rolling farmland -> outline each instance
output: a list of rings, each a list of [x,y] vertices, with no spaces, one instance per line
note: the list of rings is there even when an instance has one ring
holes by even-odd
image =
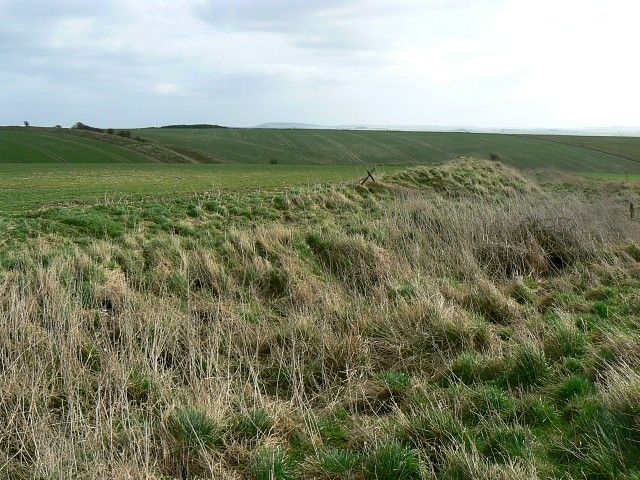
[[[586,146],[549,140],[564,137],[540,137],[517,135],[385,131],[265,129],[166,129],[138,129],[135,134],[166,144],[188,147],[215,154],[221,160],[231,163],[267,163],[271,161],[287,164],[395,164],[410,165],[436,162],[463,156],[487,158],[490,153],[497,153],[504,163],[523,169],[554,169],[575,172],[607,172],[628,173],[640,171],[640,143],[638,139],[624,150],[612,148],[606,152]],[[623,137],[619,143],[626,145],[629,140]]]
[[[84,138],[67,134],[52,133],[43,129],[9,129],[1,128],[0,133],[0,163],[18,163],[91,164],[135,163],[146,162],[150,159],[128,148],[88,138]]]

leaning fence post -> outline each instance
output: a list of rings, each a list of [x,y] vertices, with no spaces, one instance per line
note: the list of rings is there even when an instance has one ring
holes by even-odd
[[[360,185],[364,185],[369,179],[373,182],[375,182],[375,179],[372,174],[372,171],[368,170],[367,171],[367,176],[361,181]],[[375,171],[375,170],[376,169],[372,170]]]

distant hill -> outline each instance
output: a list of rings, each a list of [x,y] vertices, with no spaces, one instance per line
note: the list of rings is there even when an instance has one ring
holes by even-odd
[[[158,127],[150,127],[150,128],[173,129],[217,129],[228,128],[228,127],[215,124],[181,124],[177,125],[169,125]]]
[[[336,127],[329,127],[315,124],[301,123],[277,122],[271,122],[258,125],[254,128],[271,129],[332,129]]]
[[[323,125],[304,123],[276,122],[259,124],[255,128],[280,129],[307,129],[385,131],[418,132],[445,132],[488,133],[511,134],[546,135],[596,136],[640,136],[640,127],[600,127],[578,128],[516,128],[494,127],[482,127],[459,125],[440,126],[436,125],[418,125],[396,124],[383,125],[369,124],[357,124]]]
[[[287,128],[228,128],[203,130],[193,129],[134,129],[132,133],[162,145],[185,147],[212,155],[224,163],[249,164],[280,164],[319,165],[323,164],[366,165],[405,165],[428,164],[459,157],[489,158],[494,155],[507,165],[530,170],[547,169],[582,172],[640,173],[640,137],[620,137],[616,138],[592,137],[594,142],[582,142],[579,138],[547,137],[528,135],[407,131],[355,130]]]

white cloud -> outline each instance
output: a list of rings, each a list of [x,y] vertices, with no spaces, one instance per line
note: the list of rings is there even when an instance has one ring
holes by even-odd
[[[249,125],[272,120],[300,121],[331,124],[366,123],[529,126],[640,125],[640,97],[637,93],[640,65],[635,58],[640,35],[635,24],[640,15],[640,4],[630,0],[555,0],[330,0],[324,3],[313,0],[130,0],[105,0],[94,6],[78,0],[0,0],[0,123],[14,123],[28,117],[35,123],[72,123],[79,120],[105,125],[122,125],[203,122]]]

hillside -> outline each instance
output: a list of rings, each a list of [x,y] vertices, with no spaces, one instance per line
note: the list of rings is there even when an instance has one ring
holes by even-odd
[[[616,156],[640,162],[640,137],[622,136],[582,136],[559,135],[555,136],[540,136],[545,140],[570,145],[574,145],[579,147],[610,154]]]
[[[142,154],[124,146],[104,142],[88,136],[84,137],[65,133],[55,133],[46,129],[34,128],[0,128],[0,163],[69,163],[73,164],[82,163],[136,163],[152,161],[151,159]]]
[[[397,164],[408,165],[437,162],[462,156],[488,158],[490,153],[497,153],[506,164],[525,169],[554,169],[578,172],[636,173],[640,171],[640,163],[636,157],[623,158],[615,153],[611,154],[575,145],[548,141],[540,138],[514,135],[426,132],[324,130],[264,129],[229,129],[210,130],[189,129],[148,129],[136,130],[135,134],[165,144],[184,146],[213,154],[221,160],[231,163],[267,163],[271,161],[287,164]]]
[[[37,163],[102,164],[156,162],[167,163],[220,163],[219,159],[207,153],[176,145],[160,145],[141,138],[129,138],[118,135],[78,129],[29,127],[30,128],[0,127],[0,163]]]
[[[112,134],[73,129],[35,128],[0,128],[0,163],[139,163],[143,162],[248,164],[266,165],[273,163],[289,165],[406,165],[431,164],[463,156],[486,158],[493,154],[507,165],[527,170],[559,170],[579,173],[640,174],[640,139],[627,137],[576,137],[427,132],[269,129],[196,128],[179,127],[131,130],[131,139]]]

